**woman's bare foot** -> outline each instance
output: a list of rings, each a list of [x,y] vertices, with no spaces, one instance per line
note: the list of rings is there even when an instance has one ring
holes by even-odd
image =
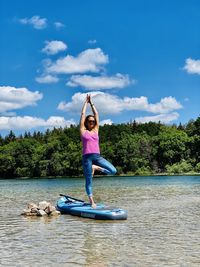
[[[92,176],[94,176],[95,171],[102,171],[102,168],[96,165],[92,165]]]
[[[93,207],[91,208],[95,209],[97,205],[94,203],[90,205]]]
[[[91,203],[92,208],[96,208],[96,205],[94,201],[92,196],[90,196],[89,199],[90,205]]]

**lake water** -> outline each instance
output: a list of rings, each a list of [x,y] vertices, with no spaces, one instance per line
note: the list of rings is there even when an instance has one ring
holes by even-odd
[[[93,266],[97,267],[112,266],[137,266],[142,267],[149,266],[176,266],[187,267],[200,266],[200,176],[165,177],[109,177],[95,178],[93,183],[95,199],[99,202],[124,208],[128,211],[128,221],[98,221],[66,215],[50,218],[29,218],[19,215],[29,201],[37,202],[47,200],[55,205],[60,193],[64,193],[87,200],[84,190],[84,180],[79,178],[12,180],[0,180],[0,266],[46,266],[76,266]]]

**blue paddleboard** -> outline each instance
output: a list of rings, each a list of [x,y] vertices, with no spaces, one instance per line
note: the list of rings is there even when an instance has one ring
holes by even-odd
[[[96,208],[92,208],[90,203],[87,203],[81,200],[76,199],[69,196],[64,195],[60,194],[61,198],[57,201],[57,210],[61,212],[63,214],[69,214],[81,217],[94,219],[101,220],[126,220],[127,218],[127,212],[124,210],[120,208],[110,207],[103,204],[97,204]]]

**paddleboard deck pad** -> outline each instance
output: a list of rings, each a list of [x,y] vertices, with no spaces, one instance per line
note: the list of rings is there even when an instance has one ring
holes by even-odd
[[[101,220],[126,220],[127,218],[127,212],[124,210],[120,208],[110,207],[103,204],[98,204],[97,203],[96,208],[92,208],[91,204],[75,198],[65,195],[60,194],[60,198],[57,202],[57,210],[61,212],[63,214],[69,214],[81,217],[94,219]]]

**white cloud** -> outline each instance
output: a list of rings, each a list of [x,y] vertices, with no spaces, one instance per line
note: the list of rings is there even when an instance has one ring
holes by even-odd
[[[34,79],[39,83],[47,84],[48,83],[56,83],[60,80],[56,77],[51,75],[43,75],[45,76],[37,77]]]
[[[67,127],[71,125],[72,124],[74,125],[75,123],[73,119],[69,120],[65,120],[64,117],[52,116],[45,120],[44,119],[35,117],[27,116],[19,117],[21,116],[10,117],[0,116],[0,130],[28,130],[40,127],[51,128],[56,127]]]
[[[112,125],[113,123],[114,122],[110,119],[106,119],[101,121],[100,120],[100,124],[101,126],[106,125]]]
[[[54,55],[58,53],[59,52],[65,51],[67,49],[67,45],[64,42],[60,41],[54,40],[52,41],[47,41],[45,42],[46,44],[44,48],[42,50],[43,53],[45,53],[49,55]]]
[[[168,97],[162,98],[160,102],[155,104],[148,104],[148,111],[152,112],[153,113],[168,113],[168,112],[182,108],[182,105],[178,102],[177,101],[174,97],[170,96]]]
[[[31,106],[36,105],[36,103],[37,101],[42,99],[43,95],[37,91],[34,92],[30,91],[26,88],[17,88],[9,86],[0,86],[0,112],[5,112],[17,109],[20,109],[27,106]]]
[[[97,42],[94,38],[93,40],[89,40],[88,43],[89,44],[96,44]]]
[[[30,18],[24,18],[19,20],[19,22],[23,24],[27,24],[31,25],[36,29],[41,30],[39,29],[43,29],[47,27],[47,19],[45,18],[40,18],[40,16],[34,16]]]
[[[87,75],[72,75],[67,85],[72,87],[76,87],[78,86],[83,87],[90,90],[108,89],[117,88],[123,88],[136,81],[130,81],[129,76],[127,75],[123,75],[119,73],[114,76],[109,76],[111,77],[105,76],[100,76],[96,77]]]
[[[50,116],[52,117],[48,117],[50,118],[46,121],[44,126],[49,127],[69,127],[70,125],[74,125],[76,124],[74,120],[73,119],[67,120],[66,121],[64,117],[54,116]]]
[[[66,26],[62,23],[60,22],[54,22],[54,24],[55,28],[59,30],[60,29]]]
[[[160,121],[162,123],[169,123],[173,121],[178,119],[179,115],[177,112],[172,112],[174,113],[162,114],[161,114],[153,116],[148,116],[135,118],[135,121],[140,123],[153,122],[158,122]]]
[[[97,49],[88,49],[82,52],[76,57],[69,55],[65,57],[58,59],[55,63],[51,62],[49,65],[49,63],[45,66],[46,70],[46,72],[50,73],[63,74],[82,73],[89,72],[98,72],[102,69],[102,65],[104,65],[108,63],[108,56],[104,54],[102,50],[99,48],[95,48]]]
[[[185,62],[184,71],[185,69],[188,73],[193,74],[199,74],[200,76],[200,60],[196,60],[189,58],[187,58]]]
[[[175,110],[182,108],[182,105],[174,98],[170,96],[162,99],[157,103],[153,104],[149,103],[147,97],[142,96],[133,98],[127,97],[121,98],[115,95],[110,94],[98,91],[94,91],[90,93],[97,108],[101,114],[119,114],[125,110],[132,111],[136,110],[140,111],[144,111],[154,113],[168,113]],[[58,109],[63,111],[80,113],[80,110],[86,97],[87,93],[82,93],[78,92],[72,96],[72,101],[67,103],[66,102],[62,102],[58,105]]]

